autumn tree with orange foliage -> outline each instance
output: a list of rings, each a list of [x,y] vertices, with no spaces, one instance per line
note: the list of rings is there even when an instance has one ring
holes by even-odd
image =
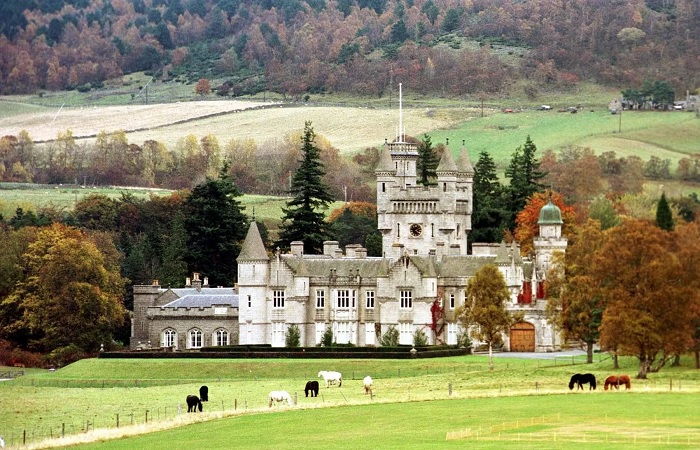
[[[604,348],[616,348],[619,354],[634,356],[639,360],[638,378],[645,379],[649,372],[656,372],[671,360],[693,346],[693,339],[699,315],[700,293],[698,286],[698,256],[700,249],[697,230],[689,230],[684,227],[682,234],[663,231],[648,221],[629,219],[605,232],[605,244],[597,251],[592,263],[592,275],[600,283],[606,306],[601,325],[600,345]],[[679,236],[683,242],[679,245]]]
[[[528,255],[534,252],[533,240],[539,233],[539,229],[538,222],[541,209],[550,201],[561,210],[562,219],[564,223],[562,227],[562,235],[567,237],[573,235],[573,228],[576,221],[576,216],[574,208],[565,204],[563,198],[559,193],[551,191],[534,193],[528,200],[525,206],[518,214],[516,218],[516,227],[514,235],[515,240],[519,242],[521,246],[521,254]]]
[[[203,96],[208,95],[211,91],[211,84],[209,80],[204,78],[200,79],[199,79],[195,86],[195,93],[203,97]]]

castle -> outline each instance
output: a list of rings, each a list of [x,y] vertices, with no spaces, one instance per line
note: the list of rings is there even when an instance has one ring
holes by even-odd
[[[562,222],[560,209],[550,203],[542,208],[539,217],[539,237],[534,239],[535,258],[521,257],[518,244],[473,244],[468,254],[467,240],[471,229],[473,168],[464,147],[455,161],[448,147],[436,168],[437,184],[426,186],[417,183],[418,145],[406,142],[400,133],[395,141],[385,143],[376,172],[378,228],[382,235],[383,256],[367,257],[367,250],[360,245],[349,245],[341,250],[337,241],[325,241],[322,255],[304,255],[303,242],[292,242],[289,253],[268,255],[255,222],[251,222],[238,259],[238,282],[235,288],[212,288],[196,273],[184,289],[164,289],[157,284],[135,287],[131,348],[165,347],[183,350],[208,346],[260,344],[283,348],[288,327],[295,325],[299,328],[302,346],[318,346],[326,329],[331,328],[335,342],[366,346],[379,345],[380,338],[391,326],[398,330],[400,344],[412,344],[416,333],[422,331],[430,344],[456,345],[463,332],[454,312],[464,302],[467,282],[485,264],[495,264],[503,275],[511,295],[508,311],[523,313],[523,320],[512,327],[505,347],[512,351],[541,352],[558,350],[561,339],[545,318],[544,278],[555,252],[566,251],[567,241],[561,234]]]

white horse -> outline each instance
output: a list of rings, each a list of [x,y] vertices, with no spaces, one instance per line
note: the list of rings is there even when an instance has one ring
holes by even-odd
[[[363,382],[365,394],[372,394],[372,387],[373,381],[371,377],[370,376],[366,376],[363,380]]]
[[[321,371],[318,373],[318,377],[323,377],[325,381],[327,389],[331,384],[335,384],[337,382],[339,387],[342,386],[342,376],[340,372],[330,371]]]
[[[292,407],[292,402],[290,394],[286,391],[271,391],[268,397],[269,401],[268,406],[271,407],[274,401],[278,403],[285,401],[287,402],[288,406]]]

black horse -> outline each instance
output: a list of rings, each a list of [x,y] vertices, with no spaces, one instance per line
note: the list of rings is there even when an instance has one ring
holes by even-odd
[[[313,380],[315,381],[308,381],[306,384],[305,389],[305,393],[306,397],[308,397],[310,392],[312,397],[317,397],[318,395],[319,389],[319,385],[318,381]]]
[[[186,401],[188,406],[188,413],[191,412],[197,412],[197,408],[201,413],[202,411],[202,403],[200,399],[196,396],[194,395],[189,395],[186,397]]]
[[[590,373],[584,374],[576,374],[572,376],[569,385],[569,389],[572,390],[576,384],[578,386],[577,390],[579,389],[583,390],[583,384],[589,384],[589,390],[596,390],[596,379],[594,375]]]
[[[201,401],[204,402],[208,402],[208,387],[206,386],[201,386],[199,392]]]

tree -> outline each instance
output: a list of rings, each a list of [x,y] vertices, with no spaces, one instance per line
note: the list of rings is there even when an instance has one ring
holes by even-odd
[[[288,327],[287,332],[285,336],[285,346],[289,348],[294,348],[299,347],[300,343],[300,332],[299,327],[295,324]]]
[[[208,95],[211,91],[211,85],[209,80],[204,78],[200,79],[199,79],[195,86],[195,93],[203,97],[203,96]]]
[[[240,251],[241,243],[247,232],[248,219],[243,213],[243,208],[237,198],[242,195],[228,174],[228,164],[225,162],[218,179],[207,178],[206,181],[196,186],[185,201],[184,210],[184,227],[186,231],[188,244],[186,261],[191,272],[199,272],[208,277],[212,285],[231,285],[236,278],[237,268],[236,259]]]
[[[600,335],[599,329],[604,309],[604,299],[598,279],[592,275],[593,259],[605,240],[599,222],[589,220],[572,238],[565,255],[557,255],[550,271],[547,275],[547,289],[549,296],[546,308],[547,317],[563,334],[564,339],[580,342],[587,349],[587,363],[593,363],[593,346],[598,342]]]
[[[376,206],[372,205],[374,209],[372,216],[360,213],[356,213],[352,208],[344,207],[339,215],[336,214],[334,218],[329,217],[328,233],[333,240],[337,240],[340,246],[344,247],[350,244],[363,244],[368,251],[368,256],[381,256],[381,248],[376,255],[376,248],[373,248],[371,254],[367,245],[369,236],[376,234],[380,236],[379,240],[381,241],[381,235],[377,230]],[[370,244],[373,241],[369,239]]]
[[[293,177],[290,193],[292,197],[283,209],[283,220],[277,245],[284,248],[289,248],[291,241],[303,241],[305,254],[321,253],[323,243],[328,237],[323,213],[317,210],[326,208],[333,200],[328,187],[322,182],[322,178],[325,173],[320,158],[320,151],[314,141],[315,135],[310,121],[306,121],[302,137],[302,159],[299,167]]]
[[[674,226],[674,223],[671,210],[664,193],[662,193],[661,197],[658,203],[656,213],[656,222],[657,226],[663,230],[672,231]]]
[[[505,171],[505,176],[510,179],[510,184],[507,189],[509,200],[509,212],[510,216],[508,226],[509,229],[513,230],[515,225],[517,215],[525,205],[528,198],[532,196],[535,192],[542,190],[543,185],[539,183],[539,180],[546,176],[546,173],[539,170],[540,162],[535,156],[537,149],[528,134],[524,146],[519,146],[515,151],[508,166]]]
[[[574,209],[570,206],[566,205],[561,195],[555,192],[547,192],[541,193],[539,192],[532,195],[528,200],[526,204],[517,215],[516,220],[516,227],[514,233],[515,239],[521,244],[521,253],[527,255],[534,252],[534,247],[533,240],[539,233],[539,226],[538,224],[540,212],[545,205],[550,201],[560,209],[562,217],[564,223],[562,227],[562,235],[569,237],[573,232],[573,228],[576,217]]]
[[[495,162],[487,152],[482,151],[477,162],[474,167],[473,192],[472,230],[470,234],[471,242],[497,243],[503,239],[503,232],[506,227],[507,210],[503,206],[503,188],[498,179]]]
[[[3,309],[10,306],[23,313],[20,319],[8,325],[9,332],[24,330],[27,338],[26,344],[28,348],[45,352],[74,345],[86,352],[96,352],[102,344],[111,344],[113,333],[125,319],[125,310],[121,301],[125,280],[120,276],[118,266],[111,262],[88,235],[74,228],[58,224],[39,230],[35,239],[29,246],[23,256],[23,266],[26,276],[3,303]],[[112,252],[117,253],[113,247]]]
[[[495,265],[490,264],[481,267],[467,283],[465,302],[457,308],[455,314],[464,329],[469,329],[471,337],[487,343],[489,347],[489,367],[493,371],[493,356],[492,352],[493,346],[501,343],[503,334],[509,334],[511,326],[521,318],[512,315],[505,309],[510,296],[504,277]]]
[[[382,346],[387,347],[397,347],[399,344],[399,332],[394,325],[390,325],[387,330],[382,336],[380,342]]]
[[[433,150],[431,139],[429,135],[425,134],[422,139],[417,148],[419,155],[417,162],[418,183],[427,186],[434,183],[434,179],[436,178],[436,169],[439,163],[439,159],[434,149]]]
[[[696,270],[686,270],[686,260],[692,256],[681,252],[682,248],[674,249],[672,234],[657,227],[647,221],[628,219],[619,226],[605,231],[606,239],[593,261],[593,274],[599,281],[606,304],[600,328],[600,343],[602,348],[616,348],[619,354],[636,356],[639,361],[638,378],[646,378],[648,373],[657,371],[676,355],[691,347],[697,315],[698,296]],[[693,251],[699,246],[693,245]]]

